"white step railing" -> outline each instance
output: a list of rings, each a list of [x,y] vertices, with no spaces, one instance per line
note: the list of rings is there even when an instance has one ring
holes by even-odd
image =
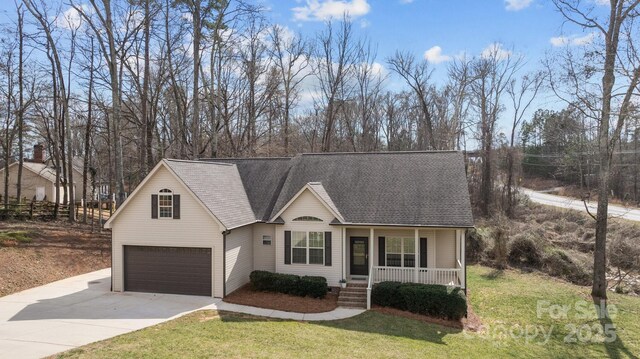
[[[370,278],[373,283],[377,283],[385,281],[408,282],[427,284],[436,284],[454,286],[461,286],[460,280],[461,272],[461,268],[419,268],[391,267],[373,266],[371,272]]]

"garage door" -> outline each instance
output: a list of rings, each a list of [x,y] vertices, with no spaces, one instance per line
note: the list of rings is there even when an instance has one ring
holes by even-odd
[[[211,248],[162,247],[144,246],[124,246],[124,291],[131,291],[161,293],[212,296],[212,273]]]

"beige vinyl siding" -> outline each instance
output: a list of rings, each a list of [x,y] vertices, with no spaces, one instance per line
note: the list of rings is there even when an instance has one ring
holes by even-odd
[[[456,267],[456,241],[455,230],[451,229],[452,230],[441,230],[437,231],[436,266],[439,268],[452,268]]]
[[[331,213],[309,190],[305,190],[281,215],[286,224],[276,226],[276,249],[276,272],[299,275],[304,275],[321,276],[326,278],[329,286],[338,286],[342,275],[342,247],[341,228],[328,224],[335,218]],[[307,231],[332,232],[332,255],[331,253],[332,262],[331,266],[309,264],[284,264],[284,230],[297,231]],[[291,221],[295,218],[302,216],[313,216],[322,219],[322,222],[299,221]]]
[[[422,238],[427,238],[427,268],[437,268],[437,233],[441,230],[429,229],[421,229],[419,232],[419,236]]]
[[[226,291],[225,295],[231,293],[245,284],[249,282],[249,276],[253,268],[253,246],[252,242],[253,230],[253,225],[250,225],[232,230],[226,237],[225,271],[226,277]]]
[[[272,224],[265,224],[259,223],[253,225],[253,264],[254,270],[259,270],[275,272],[276,268],[275,259],[275,230],[276,226]],[[263,235],[271,236],[272,241],[271,245],[263,245]]]
[[[36,196],[37,187],[44,187],[47,200],[54,201],[55,197],[54,186],[52,182],[28,169],[23,168],[22,175],[22,183],[21,196],[30,201]],[[15,164],[9,167],[9,196],[15,198],[17,195],[17,188],[18,166],[19,165]],[[4,185],[5,179],[4,168],[0,170],[0,193],[4,196]]]
[[[126,206],[121,209],[125,212],[119,214],[111,224],[113,245],[112,255],[113,261],[113,291],[123,291],[123,245],[134,245],[212,248],[212,265],[213,271],[212,280],[213,296],[218,297],[223,297],[223,245],[221,229],[210,215],[178,180],[164,167],[160,167],[154,175],[139,190]],[[173,193],[181,195],[181,219],[151,219],[151,195],[164,188],[172,189]]]

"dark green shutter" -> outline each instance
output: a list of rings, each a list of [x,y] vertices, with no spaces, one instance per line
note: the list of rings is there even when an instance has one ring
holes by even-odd
[[[152,194],[151,197],[151,218],[153,219],[157,219],[158,217],[158,195],[156,194]]]
[[[332,264],[332,260],[331,262],[332,257],[331,253],[332,243],[332,232],[325,232],[324,238],[325,242],[325,266],[331,266]]]
[[[173,194],[173,219],[180,219],[180,196],[179,194],[175,194],[174,196]]]
[[[386,256],[385,249],[385,237],[378,237],[378,241],[379,249],[378,247],[379,258],[378,265],[381,266],[385,266],[385,254]]]
[[[291,231],[285,231],[285,239],[284,252],[285,250],[284,256],[285,260],[285,264],[291,264]]]
[[[427,238],[420,238],[420,249],[419,247],[420,255],[420,267],[422,268],[426,268],[427,266],[427,245],[428,243]]]

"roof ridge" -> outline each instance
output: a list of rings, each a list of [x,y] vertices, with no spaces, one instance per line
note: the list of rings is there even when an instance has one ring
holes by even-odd
[[[225,158],[203,158],[198,160],[198,161],[209,162],[213,162],[223,160],[221,161],[228,160],[289,160],[293,158],[294,157],[229,157]]]
[[[387,154],[391,155],[410,154],[416,154],[439,153],[462,153],[458,150],[416,150],[414,151],[389,151],[367,152],[330,152],[308,153],[302,153],[298,155],[303,156],[311,156],[328,155],[326,156],[335,155],[380,155]]]
[[[176,159],[164,158],[163,160],[167,161],[168,162],[175,162],[192,163],[197,164],[195,163],[202,164],[222,165],[225,166],[233,166],[236,164],[230,163],[226,163],[209,161],[193,160]]]

